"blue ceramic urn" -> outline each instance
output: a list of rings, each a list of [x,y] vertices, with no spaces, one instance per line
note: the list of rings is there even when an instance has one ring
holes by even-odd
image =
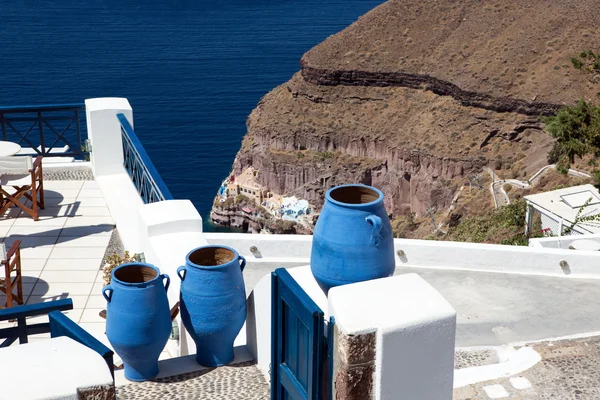
[[[374,187],[358,184],[350,184],[332,188],[326,194],[325,202],[314,230],[311,257],[311,270],[317,282],[326,294],[331,287],[391,276],[395,269],[395,261],[392,229],[383,202],[383,193]]]
[[[168,275],[160,273],[159,269],[150,264],[138,263],[128,263],[119,266],[113,270],[110,285],[103,287],[102,292],[107,301],[106,334],[110,343],[115,351],[124,362],[124,374],[127,379],[133,381],[144,381],[154,378],[158,373],[158,359],[166,344],[171,332],[171,324],[170,311],[166,292],[170,282]],[[163,279],[167,281],[163,287]]]
[[[246,299],[245,288],[242,273],[246,263],[245,259],[233,249],[225,246],[204,246],[193,250],[186,256],[186,265],[178,268],[177,272],[181,280],[180,299],[180,306],[182,322],[196,344],[196,359],[199,364],[212,367],[225,365],[234,360],[233,344],[246,319]]]

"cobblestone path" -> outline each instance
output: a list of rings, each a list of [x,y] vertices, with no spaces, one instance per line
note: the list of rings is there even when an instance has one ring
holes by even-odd
[[[265,400],[269,399],[269,386],[259,370],[254,363],[241,363],[235,365],[203,370],[142,383],[122,386],[117,389],[117,400],[166,400],[170,399],[185,400],[220,400],[224,399],[231,400]]]
[[[550,399],[555,400],[595,400],[600,399],[600,337],[590,338],[568,341],[535,344],[531,346],[541,355],[542,360],[532,368],[518,375],[468,386],[454,391],[454,400],[478,400],[501,399],[526,400]]]

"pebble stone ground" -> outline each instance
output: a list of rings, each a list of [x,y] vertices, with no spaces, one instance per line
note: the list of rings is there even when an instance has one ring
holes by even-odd
[[[472,350],[459,350],[461,349],[455,351],[455,369],[460,369],[470,367],[486,365],[497,363],[500,362],[496,351],[492,349]]]
[[[44,180],[58,181],[81,180],[86,180],[90,181],[95,180],[91,169],[86,167],[82,167],[80,168],[71,168],[65,169],[51,168],[47,168],[43,170],[43,174]]]
[[[595,400],[600,399],[600,337],[544,343],[531,345],[541,356],[543,360],[532,368],[516,376],[481,383],[454,390],[454,400],[477,400],[500,399],[531,400]]]
[[[585,400],[600,399],[600,337],[585,339],[535,344],[531,346],[542,356],[542,361],[532,368],[516,376],[471,385],[454,391],[453,400],[479,400],[502,399],[525,400]],[[205,370],[142,383],[123,386],[117,389],[117,398],[136,400],[182,399],[214,400],[219,399],[269,399],[269,386],[257,367],[250,362],[236,365]],[[455,363],[463,367],[488,364],[498,359],[493,349],[480,351],[458,353]]]
[[[269,385],[257,367],[254,363],[240,363],[240,364],[204,370],[136,384],[125,385],[117,388],[117,400],[161,400],[165,399],[198,400],[256,400],[269,399]]]

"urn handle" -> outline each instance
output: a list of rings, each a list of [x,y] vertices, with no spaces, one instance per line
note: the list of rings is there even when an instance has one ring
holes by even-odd
[[[243,273],[243,271],[246,265],[246,259],[242,256],[240,254],[239,258],[240,264],[240,268]]]
[[[186,267],[184,266],[180,266],[177,270],[177,274],[182,282],[183,280],[184,282],[185,277],[187,273],[186,271]],[[186,274],[181,274],[184,273]]]
[[[102,293],[107,302],[110,302],[112,297],[113,289],[111,285],[107,285],[102,288]],[[108,296],[107,291],[110,291],[110,293]]]
[[[165,274],[162,274],[161,277],[162,280],[166,279],[166,282],[164,286],[165,287],[165,291],[167,292],[170,285],[170,279],[169,275]]]
[[[371,224],[373,228],[372,229],[370,240],[370,245],[377,247],[381,238],[380,234],[382,227],[382,220],[378,215],[371,214],[364,219]]]

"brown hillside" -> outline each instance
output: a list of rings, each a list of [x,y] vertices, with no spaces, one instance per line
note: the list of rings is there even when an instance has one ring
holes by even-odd
[[[302,63],[305,78],[320,84],[370,84],[412,86],[422,84],[441,94],[450,94],[469,104],[534,114],[547,111],[550,105],[571,103],[580,97],[593,98],[598,90],[588,77],[571,67],[570,58],[584,50],[600,48],[600,8],[595,0],[539,0],[535,1],[507,0],[480,1],[470,0],[455,1],[441,0],[390,0],[367,14],[345,30],[329,38],[305,54]]]

